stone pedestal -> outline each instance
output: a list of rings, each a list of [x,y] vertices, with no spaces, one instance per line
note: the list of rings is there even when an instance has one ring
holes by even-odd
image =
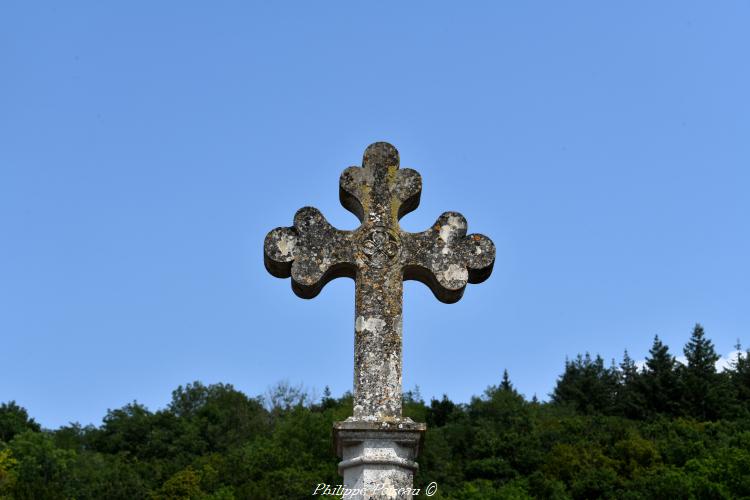
[[[417,423],[408,418],[392,418],[385,420],[366,420],[350,418],[345,421],[335,423],[333,429],[336,452],[342,460],[338,466],[339,474],[343,476],[345,489],[351,493],[343,498],[348,500],[412,499],[413,477],[419,467],[415,460],[421,447],[426,427],[425,423]]]

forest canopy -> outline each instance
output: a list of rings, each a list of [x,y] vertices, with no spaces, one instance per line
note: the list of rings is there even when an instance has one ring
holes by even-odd
[[[601,357],[585,353],[567,361],[548,402],[527,399],[516,390],[506,370],[496,384],[466,403],[455,403],[446,396],[424,402],[417,389],[404,394],[404,414],[429,425],[414,486],[439,485],[435,498],[486,499],[565,498],[750,498],[750,351],[741,352],[725,371],[715,368],[719,358],[701,326],[697,324],[682,351],[686,363],[680,363],[669,348],[656,336],[644,365],[639,367],[625,351],[621,362],[607,365]],[[282,382],[264,396],[249,397],[230,385],[195,382],[174,389],[169,406],[155,412],[136,402],[107,412],[100,426],[67,425],[55,430],[43,429],[24,409],[12,401],[0,404],[0,499],[198,499],[203,500],[309,498],[318,483],[340,484],[331,443],[331,424],[352,414],[352,398],[348,393],[334,399],[327,389],[321,398],[313,398],[300,388]]]

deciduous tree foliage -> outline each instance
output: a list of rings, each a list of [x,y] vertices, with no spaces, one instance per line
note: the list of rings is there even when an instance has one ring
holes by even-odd
[[[31,418],[29,418],[27,411],[23,408],[17,405],[14,400],[9,402],[0,404],[0,441],[8,442],[16,435],[28,430],[39,431],[41,427]]]
[[[725,373],[715,371],[716,352],[698,324],[684,349],[687,364],[678,363],[657,337],[641,370],[626,352],[621,364],[606,367],[600,356],[583,355],[567,362],[548,403],[525,399],[515,388],[507,371],[479,396],[462,405],[445,397],[424,402],[417,389],[404,394],[404,413],[429,425],[415,486],[423,488],[435,481],[439,487],[435,498],[477,499],[576,498],[658,499],[663,498],[750,498],[750,352],[742,353]],[[250,398],[228,384],[205,385],[195,382],[177,388],[168,407],[154,412],[136,402],[108,411],[99,427],[72,424],[55,430],[43,430],[13,401],[0,406],[0,499],[98,499],[205,500],[309,498],[319,483],[338,484],[337,461],[331,446],[331,424],[352,414],[351,395],[334,398],[327,389],[318,403],[300,388],[282,382],[263,398]]]

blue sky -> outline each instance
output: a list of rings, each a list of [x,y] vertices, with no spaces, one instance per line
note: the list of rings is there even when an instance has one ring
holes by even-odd
[[[547,397],[568,356],[587,351],[619,360],[626,347],[636,359],[644,358],[656,333],[679,354],[695,322],[701,322],[721,354],[730,352],[738,338],[750,345],[750,64],[750,2],[382,2],[157,2],[10,2],[0,7],[0,401],[15,400],[48,428],[74,421],[97,424],[106,411],[136,399],[154,409],[165,406],[175,386],[196,380],[229,383],[254,396],[281,380],[339,394],[351,388],[353,375],[353,281],[336,280],[311,302],[295,297],[288,282],[268,276],[262,265],[262,241],[268,229],[289,224],[296,209],[313,204],[341,229],[354,229],[357,219],[338,204],[338,175],[373,141],[386,140],[400,148],[402,165],[420,170],[424,181],[421,207],[401,221],[407,231],[425,230],[446,209],[466,215],[470,230],[490,235],[499,250],[493,275],[486,283],[470,287],[459,304],[443,305],[420,283],[406,283],[404,301],[404,386],[419,386],[424,397],[447,395],[462,402],[500,380],[504,367],[522,393]]]

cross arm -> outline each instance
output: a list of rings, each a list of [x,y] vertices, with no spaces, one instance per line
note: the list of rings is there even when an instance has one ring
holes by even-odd
[[[416,280],[426,284],[440,302],[451,303],[458,301],[462,296],[467,283],[480,283],[490,276],[495,260],[495,246],[489,238],[481,234],[467,234],[467,221],[459,212],[444,212],[432,227],[421,233],[402,233],[402,242],[403,246],[401,260],[403,267],[405,280]]]
[[[268,233],[264,242],[264,264],[269,273],[280,278],[291,277],[292,289],[299,297],[308,299],[317,296],[327,282],[339,277],[355,277],[356,269],[353,253],[352,232],[339,230],[332,226],[318,209],[311,207],[304,207],[295,213],[293,226],[276,228]]]

